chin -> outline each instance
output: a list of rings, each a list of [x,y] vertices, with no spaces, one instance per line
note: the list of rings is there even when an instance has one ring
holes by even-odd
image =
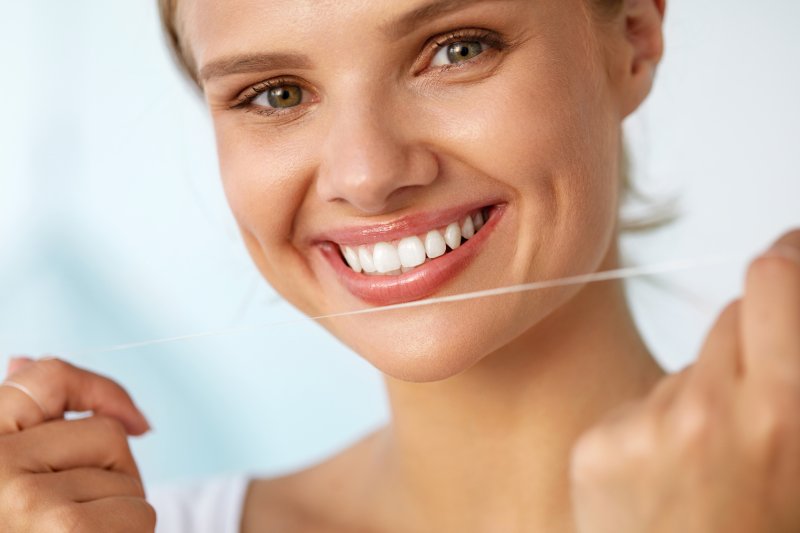
[[[324,326],[333,334],[385,375],[398,380],[421,383],[439,381],[454,377],[466,371],[542,321],[566,295],[562,289],[558,294],[553,292],[536,296],[523,293],[491,298],[388,311],[375,314],[344,317],[325,321]]]
[[[305,286],[315,286],[320,304],[315,311],[320,315],[398,305],[420,300],[489,289],[594,271],[602,259],[608,244],[602,224],[577,225],[588,229],[560,233],[559,247],[547,246],[549,232],[526,232],[527,227],[547,228],[548,219],[540,213],[521,215],[518,205],[500,200],[481,198],[445,210],[418,213],[378,225],[356,225],[314,234],[306,251],[314,281]],[[527,292],[414,307],[382,309],[378,312],[325,319],[321,325],[387,376],[409,382],[435,382],[459,375],[530,330],[563,305],[579,290],[573,286],[541,291]]]

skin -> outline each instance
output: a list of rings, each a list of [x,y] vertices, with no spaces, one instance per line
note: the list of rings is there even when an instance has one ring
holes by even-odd
[[[155,512],[146,501],[139,473],[128,444],[128,435],[140,435],[149,430],[149,425],[125,391],[117,384],[109,379],[75,367],[59,359],[45,359],[35,362],[26,358],[17,358],[10,361],[7,378],[25,387],[36,398],[37,402],[16,388],[0,386],[0,482],[0,522],[6,532],[102,532],[139,533],[153,530],[156,520]],[[96,415],[83,420],[65,421],[60,418],[67,411],[93,411]]]
[[[247,496],[242,531],[494,532],[498,531],[609,532],[790,532],[800,527],[795,503],[800,495],[800,344],[800,232],[752,263],[743,300],[724,312],[695,366],[666,378],[637,333],[619,283],[603,283],[327,321],[325,327],[384,373],[393,415],[389,424],[323,464],[283,477],[254,481]],[[620,123],[646,99],[662,52],[662,0],[627,0],[618,16],[600,21],[582,0],[481,1],[390,40],[376,28],[424,2],[335,2],[317,10],[318,1],[184,0],[178,13],[188,47],[201,72],[221,58],[246,52],[283,51],[309,54],[313,66],[203,78],[203,91],[215,125],[224,188],[251,256],[267,280],[299,309],[314,315],[366,307],[340,285],[314,251],[313,236],[329,228],[379,222],[486,198],[506,202],[507,212],[477,258],[437,296],[617,267]],[[0,386],[0,476],[14,498],[0,500],[0,521],[13,518],[18,531],[63,524],[62,511],[78,531],[152,531],[152,511],[137,488],[138,474],[121,433],[139,434],[147,425],[127,395],[111,381],[60,362],[19,362],[10,376],[43,399],[47,414],[57,416],[69,407],[95,410],[94,422],[48,421],[36,404],[17,389]],[[507,47],[485,51],[461,69],[442,70],[430,65],[434,52],[421,46],[431,37],[476,25],[504,35]],[[231,107],[249,86],[281,75],[305,87],[307,100],[289,113],[268,116]],[[58,447],[63,469],[82,481],[69,486],[47,480],[29,484],[30,474],[54,468],[45,458]],[[128,483],[127,490],[85,477],[115,471]],[[74,490],[89,483],[98,493],[82,499]],[[111,516],[130,517],[121,524],[104,524]],[[85,442],[106,444],[88,454]]]
[[[205,96],[214,121],[224,187],[251,255],[266,279],[302,311],[315,315],[365,307],[334,278],[331,269],[313,253],[311,239],[320,231],[349,225],[392,221],[404,215],[437,210],[475,200],[499,198],[509,204],[503,223],[471,268],[441,291],[441,295],[594,271],[615,264],[613,245],[616,232],[619,122],[644,96],[651,80],[643,66],[632,87],[614,87],[606,83],[599,45],[584,50],[596,38],[584,2],[483,2],[419,29],[399,41],[385,39],[375,28],[409,10],[407,2],[383,3],[344,2],[329,10],[313,12],[310,2],[273,2],[267,10],[259,0],[224,2],[194,0],[181,4],[190,47],[200,67],[243,50],[275,50],[283,41],[300,51],[326,50],[311,56],[316,68],[292,74],[316,86],[304,108],[275,118],[229,109],[236,96],[253,84],[287,72],[260,72],[204,80]],[[387,375],[408,381],[437,381],[459,374],[506,345],[574,297],[579,287],[480,302],[333,320],[324,326]],[[507,35],[511,44],[501,53],[490,51],[456,74],[426,67],[432,56],[418,53],[425,40],[452,29],[486,26]],[[657,62],[657,50],[651,51],[653,57],[639,61]]]

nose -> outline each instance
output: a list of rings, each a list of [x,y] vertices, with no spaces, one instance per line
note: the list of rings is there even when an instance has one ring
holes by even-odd
[[[401,128],[399,124],[407,124],[406,120],[393,118],[391,114],[373,106],[362,106],[356,111],[349,105],[347,111],[340,113],[332,122],[323,149],[316,182],[317,192],[324,201],[345,201],[365,214],[376,214],[396,209],[395,200],[399,191],[413,187],[419,187],[431,184],[437,177],[439,170],[436,156],[426,144],[409,139],[408,128]]]

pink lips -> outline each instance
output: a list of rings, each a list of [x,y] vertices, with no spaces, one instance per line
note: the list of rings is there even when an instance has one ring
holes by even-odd
[[[491,205],[502,204],[498,201],[483,201],[431,213],[421,213],[400,218],[390,223],[367,226],[357,226],[332,230],[317,235],[311,240],[318,243],[329,241],[342,245],[366,245],[381,242],[389,242],[406,236],[424,233],[433,228],[443,227],[456,220],[462,219],[466,214]]]
[[[498,223],[505,210],[505,204],[497,205],[491,209],[490,216],[481,230],[459,247],[404,274],[384,276],[372,276],[355,272],[343,262],[336,243],[348,245],[365,244],[394,240],[407,235],[422,233],[432,228],[446,225],[466,213],[488,204],[484,202],[475,206],[470,206],[399,220],[393,224],[366,228],[356,228],[341,230],[325,234],[325,240],[317,247],[333,268],[342,284],[354,295],[366,303],[379,306],[421,299],[432,295],[468,266]]]

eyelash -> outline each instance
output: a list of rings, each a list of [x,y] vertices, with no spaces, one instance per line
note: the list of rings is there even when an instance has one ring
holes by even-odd
[[[453,69],[460,69],[477,61],[490,49],[501,51],[507,47],[507,43],[497,34],[488,30],[474,29],[469,29],[450,32],[434,39],[423,48],[431,51],[431,61],[440,49],[453,43],[468,40],[479,41],[489,47],[473,58],[456,64],[444,65],[436,68],[441,72]],[[241,94],[230,108],[242,110],[267,116],[278,115],[292,112],[292,108],[281,109],[258,106],[253,103],[257,97],[275,87],[286,85],[295,85],[305,92],[303,85],[296,80],[284,77],[279,77],[261,82],[248,88]]]
[[[280,77],[261,82],[247,89],[237,98],[237,102],[232,105],[230,109],[239,109],[264,115],[270,115],[284,113],[285,111],[273,108],[264,108],[260,106],[256,106],[252,103],[257,97],[275,87],[286,85],[297,85],[304,91],[306,90],[296,81],[290,78]]]

